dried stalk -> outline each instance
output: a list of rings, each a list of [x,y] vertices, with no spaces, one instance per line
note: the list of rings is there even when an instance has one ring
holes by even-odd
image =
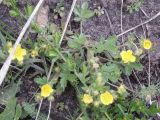
[[[0,86],[4,80],[5,77],[7,73],[13,57],[15,52],[18,45],[21,41],[23,37],[30,25],[33,19],[37,13],[42,4],[43,4],[44,0],[40,0],[34,10],[24,26],[17,39],[15,43],[11,52],[6,60],[3,65],[0,71]]]

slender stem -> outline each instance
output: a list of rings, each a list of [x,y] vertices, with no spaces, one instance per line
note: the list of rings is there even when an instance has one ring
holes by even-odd
[[[43,98],[40,102],[38,110],[36,117],[36,119],[34,120],[38,120],[38,118],[42,104],[43,100]]]
[[[80,25],[80,32],[82,35],[83,31],[83,22],[81,20]]]
[[[71,9],[67,18],[67,20],[64,27],[61,37],[59,44],[60,46],[62,42],[67,29],[68,24],[70,20],[72,14],[77,1],[78,0],[73,0],[73,2],[71,8]]]
[[[108,119],[108,120],[112,120],[106,111],[105,114]]]
[[[52,105],[52,102],[50,101],[48,114],[47,119],[48,120],[49,120],[50,116],[51,109]]]
[[[83,81],[78,74],[76,70],[74,70],[74,74],[77,76],[80,81],[84,86],[88,87]]]
[[[142,85],[139,79],[134,70],[133,68],[133,73],[136,78],[136,79],[140,85],[141,87]]]
[[[123,32],[116,36],[119,37],[137,28],[145,24],[146,24],[155,19],[159,16],[160,16],[160,10],[158,13],[148,20],[142,23],[141,23],[138,25],[127,30]]]
[[[150,63],[150,54],[148,50],[148,56],[149,62],[148,75],[148,86],[150,86],[151,82],[150,83],[151,79],[150,81],[151,76],[150,69],[151,68]]]
[[[118,104],[118,107],[124,116],[126,116],[126,115],[123,110],[120,104]]]
[[[130,86],[133,91],[133,88],[129,77],[127,75],[127,79]]]
[[[47,76],[47,80],[48,82],[50,77],[54,64],[54,60],[52,60],[51,65],[49,72]]]
[[[120,87],[109,82],[105,82],[108,84],[113,87],[117,88]],[[136,92],[132,90],[127,87],[124,87],[129,91],[134,93]]]
[[[123,0],[122,0],[121,7],[121,34],[123,31]],[[124,44],[124,39],[123,35],[121,36],[122,40],[122,44]],[[124,48],[125,51],[125,46],[123,46]]]
[[[15,43],[11,52],[6,60],[3,65],[0,71],[0,85],[1,85],[7,73],[13,57],[15,52],[18,45],[21,41],[23,37],[30,25],[33,19],[41,6],[43,4],[44,0],[39,0],[38,4],[37,5],[29,18],[24,26],[17,39]]]

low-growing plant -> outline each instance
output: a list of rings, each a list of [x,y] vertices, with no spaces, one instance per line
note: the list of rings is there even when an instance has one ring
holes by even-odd
[[[143,4],[144,0],[138,0],[138,1],[128,6],[127,7],[127,11],[128,9],[129,13],[131,13],[139,11],[141,5]]]
[[[146,99],[150,101],[158,92],[158,86],[148,84],[140,87],[141,88],[136,91],[131,87],[127,85],[124,78],[129,78],[134,71],[143,71],[143,66],[141,63],[142,58],[144,58],[144,55],[151,51],[153,44],[150,39],[141,39],[142,42],[136,42],[135,39],[134,34],[129,35],[126,41],[122,45],[118,45],[118,37],[114,35],[107,38],[101,38],[101,40],[92,46],[85,46],[88,38],[82,31],[82,24],[81,27],[81,32],[73,34],[67,39],[69,39],[63,47],[59,45],[61,37],[61,30],[57,28],[53,30],[50,24],[46,28],[40,29],[39,27],[37,38],[33,43],[31,40],[25,41],[18,45],[13,58],[12,65],[16,66],[16,70],[11,69],[5,80],[7,83],[11,83],[11,86],[8,86],[0,97],[0,99],[6,107],[0,115],[0,118],[13,120],[12,119],[17,120],[28,116],[40,120],[49,119],[50,117],[51,106],[54,101],[56,96],[61,95],[61,93],[65,91],[68,84],[72,85],[76,91],[76,98],[78,99],[81,112],[81,114],[75,119],[80,120],[132,120],[137,119],[145,120],[157,114],[160,110],[156,105],[156,101],[151,105],[147,105]],[[33,71],[28,71],[30,74],[34,74],[34,69],[38,73],[34,77],[29,76],[40,89],[37,93],[34,94],[35,100],[33,103],[24,102],[21,104],[17,103],[16,94],[20,91],[19,88],[20,84],[17,79],[21,73],[23,78],[29,68],[33,68]],[[81,24],[94,15],[94,12],[89,9],[87,1],[76,7],[74,11],[76,21],[81,23]],[[11,41],[5,41],[1,46],[1,50],[0,59],[5,60],[13,48]],[[41,107],[43,100],[49,101],[48,116],[47,116],[40,112]],[[61,110],[65,109],[65,103],[59,103],[55,106]],[[26,10],[27,15],[31,15],[32,7],[28,6]],[[35,106],[35,101],[39,103],[40,103],[38,111]],[[11,116],[5,116],[9,111]],[[6,98],[7,94],[9,94],[9,98]],[[19,73],[15,72],[19,70]]]

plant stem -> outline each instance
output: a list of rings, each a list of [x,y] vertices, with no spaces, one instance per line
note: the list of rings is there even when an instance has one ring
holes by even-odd
[[[60,46],[62,42],[67,29],[68,24],[70,20],[72,14],[77,1],[78,0],[73,0],[71,8],[69,14],[67,18],[67,20],[64,27],[61,37],[59,44]]]
[[[151,83],[150,82],[151,75],[150,70],[150,54],[148,50],[148,56],[149,62],[148,75],[148,85],[149,87]]]
[[[43,98],[40,102],[37,114],[35,120],[38,120],[38,118],[40,111],[43,100]]]
[[[80,25],[80,34],[84,33],[83,32],[83,22],[81,20]]]
[[[108,119],[108,120],[112,120],[109,116],[107,112],[105,112],[105,114]]]
[[[49,109],[48,113],[47,120],[49,120],[50,116],[51,108],[52,104],[51,100],[49,104]]]
[[[142,88],[142,85],[140,81],[135,72],[134,69],[132,70],[134,75],[136,78],[136,79]]]
[[[47,80],[48,82],[50,77],[54,64],[54,62],[56,61],[52,60],[51,65],[49,72],[47,76]]]

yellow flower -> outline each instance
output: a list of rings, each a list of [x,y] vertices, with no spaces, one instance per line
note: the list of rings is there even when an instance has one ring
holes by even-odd
[[[17,59],[19,63],[23,63],[24,56],[26,55],[26,50],[21,47],[21,43],[20,45],[19,43],[14,54],[13,58],[14,59],[12,60]],[[11,53],[12,49],[13,49],[12,46],[9,46],[9,48],[8,52]]]
[[[41,89],[41,96],[47,98],[45,97],[49,97],[53,92],[53,89],[52,88],[49,84],[46,84],[42,86]]]
[[[106,92],[101,94],[100,97],[100,101],[101,99],[102,104],[107,105],[111,104],[112,102],[113,104],[114,99],[112,95],[112,94],[107,91]]]
[[[91,96],[88,94],[84,94],[83,99],[82,101],[86,104],[89,104],[93,102],[93,100],[92,96]]]
[[[38,51],[34,49],[34,50],[31,51],[31,55],[34,59],[37,55],[38,57]]]
[[[123,61],[125,63],[135,62],[136,60],[136,58],[133,54],[132,50],[123,51],[125,50],[123,50],[120,54]]]
[[[143,47],[148,50],[152,47],[152,42],[148,39],[147,39],[143,41]]]
[[[122,95],[122,94],[126,93],[126,89],[124,85],[122,83],[118,88],[118,93]]]

